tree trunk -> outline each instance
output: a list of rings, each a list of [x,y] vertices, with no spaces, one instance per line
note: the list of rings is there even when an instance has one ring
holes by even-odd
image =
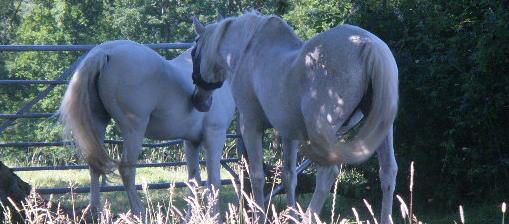
[[[27,183],[22,180],[16,175],[15,175],[11,169],[6,166],[0,161],[0,200],[3,205],[11,210],[11,217],[7,217],[15,223],[23,223],[23,218],[15,209],[12,205],[12,203],[6,198],[10,198],[19,208],[21,208],[21,202],[29,195],[31,190],[31,186]],[[4,211],[0,205],[0,223],[4,218]]]

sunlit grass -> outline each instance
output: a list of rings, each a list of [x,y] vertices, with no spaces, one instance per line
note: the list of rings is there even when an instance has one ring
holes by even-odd
[[[33,188],[42,188],[79,187],[88,187],[90,184],[90,176],[88,170],[52,170],[50,171],[43,171],[17,172],[16,174],[23,180],[32,185]],[[136,184],[178,182],[183,182],[187,181],[187,168],[185,167],[173,167],[165,168],[161,167],[141,168],[137,168]],[[125,192],[101,192],[102,202],[108,201],[111,205],[111,209],[113,213],[127,212],[129,209],[129,203]],[[151,196],[155,202],[163,203],[169,200],[168,189],[150,190]],[[187,189],[175,189],[175,200],[177,206],[184,207],[185,203],[183,199],[187,194]],[[70,194],[63,194],[59,195],[53,195],[53,199],[58,202],[67,207],[71,207],[71,199]],[[75,194],[74,201],[76,207],[85,207],[88,203],[88,194]],[[117,170],[114,175],[108,175],[108,185],[123,185]],[[224,187],[224,192],[220,193],[225,199],[232,198],[231,196],[235,196],[230,187]],[[224,168],[221,172],[221,179],[229,179],[232,177]],[[206,168],[202,166],[200,171],[202,180],[207,180],[207,175]],[[143,200],[145,200],[144,195],[141,194]],[[49,196],[44,197],[49,198]]]
[[[65,187],[72,186],[76,187],[85,186],[89,186],[90,180],[89,170],[52,170],[50,171],[43,171],[17,172],[16,174],[21,178],[36,188]],[[136,184],[151,183],[177,182],[186,181],[187,179],[187,169],[184,167],[174,167],[168,168],[156,167],[154,168],[137,168]],[[107,177],[111,185],[122,184],[118,172],[114,172],[116,173]],[[205,167],[201,167],[201,175],[202,179],[207,179],[207,173]],[[221,170],[221,177],[227,179],[231,177],[229,173],[225,170]]]

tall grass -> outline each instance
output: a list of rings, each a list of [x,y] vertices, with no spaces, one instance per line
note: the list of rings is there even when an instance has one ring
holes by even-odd
[[[21,214],[24,218],[24,223],[33,224],[79,223],[118,224],[128,223],[133,224],[143,223],[158,224],[181,223],[200,224],[219,223],[223,222],[229,224],[245,224],[258,223],[255,213],[262,213],[265,218],[264,223],[270,224],[291,223],[309,223],[311,219],[317,224],[325,223],[318,214],[309,214],[299,205],[295,208],[289,208],[279,209],[272,203],[265,211],[255,204],[252,196],[241,190],[245,183],[241,182],[237,185],[233,185],[239,203],[227,203],[226,208],[220,216],[212,213],[212,202],[217,201],[219,196],[217,190],[210,190],[204,187],[196,187],[196,183],[187,184],[191,193],[184,199],[189,207],[178,206],[175,202],[178,195],[174,186],[170,187],[167,192],[169,196],[167,201],[163,202],[153,199],[145,184],[143,190],[147,207],[145,218],[140,218],[128,212],[124,213],[114,213],[110,202],[106,202],[100,215],[93,220],[89,215],[88,207],[81,209],[77,209],[75,198],[72,193],[70,198],[71,206],[64,207],[60,203],[54,204],[52,198],[47,200],[34,192],[20,205],[10,202],[11,206],[3,206],[5,217],[11,217],[15,213]],[[372,208],[366,199],[361,200],[366,208],[351,208],[352,214],[335,214],[336,193],[333,193],[332,205],[330,219],[326,223],[344,224],[379,223]],[[400,195],[395,195],[399,202],[401,220],[394,220],[394,223],[424,223],[417,219],[416,215],[411,213],[409,207],[405,201]],[[464,215],[463,207],[460,205],[460,219],[457,223],[468,223]],[[501,224],[505,224],[506,202],[501,204],[502,212]],[[359,210],[368,211],[364,218],[359,215]],[[16,223],[16,221],[7,218],[4,223]],[[334,192],[336,192],[339,178],[336,182]],[[345,218],[352,215],[354,219]]]

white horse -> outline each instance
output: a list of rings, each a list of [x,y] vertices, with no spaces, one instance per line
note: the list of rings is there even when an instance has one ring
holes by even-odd
[[[97,214],[100,202],[99,194],[100,186],[99,179],[100,175],[112,172],[117,167],[127,191],[130,207],[134,214],[144,216],[145,210],[135,188],[135,166],[142,149],[142,141],[145,136],[154,139],[170,139],[181,138],[185,140],[184,144],[189,180],[201,182],[199,170],[199,148],[205,147],[209,187],[220,188],[220,162],[227,131],[232,119],[235,107],[228,82],[214,94],[214,102],[202,100],[203,96],[193,90],[193,83],[191,78],[192,68],[190,49],[174,59],[168,61],[148,47],[131,41],[119,40],[104,43],[92,49],[77,68],[67,89],[60,108],[61,119],[67,130],[72,132],[79,148],[90,166],[91,184],[90,204],[93,212]],[[117,122],[124,139],[122,156],[119,162],[110,159],[103,148],[105,129],[111,118]],[[211,109],[208,113],[199,112],[192,107]],[[217,203],[214,210],[219,212]]]
[[[397,112],[398,98],[398,72],[395,60],[387,45],[376,36],[358,27],[347,25],[341,25],[320,34],[306,42],[301,41],[283,20],[274,16],[262,16],[253,11],[237,17],[232,17],[204,27],[196,18],[194,22],[196,31],[199,35],[193,60],[195,72],[203,84],[216,85],[229,79],[231,85],[231,90],[240,114],[240,126],[250,161],[249,166],[253,193],[258,204],[263,208],[263,186],[264,182],[262,144],[262,133],[266,128],[275,127],[283,138],[284,153],[294,152],[299,140],[305,143],[304,153],[319,164],[317,187],[308,208],[308,214],[319,213],[338,171],[336,165],[340,163],[359,163],[369,158],[375,150],[379,153],[380,175],[383,194],[381,222],[388,223],[391,215],[397,165],[394,157],[393,140],[393,123]],[[336,132],[349,120],[354,120],[367,114],[360,129],[351,141],[345,143],[337,141]],[[288,174],[285,180],[293,185],[296,181],[295,176],[291,169],[296,166],[284,164]],[[199,84],[196,90],[206,97],[212,94],[210,88],[203,88]],[[286,163],[295,163],[296,153],[284,156],[289,159]]]

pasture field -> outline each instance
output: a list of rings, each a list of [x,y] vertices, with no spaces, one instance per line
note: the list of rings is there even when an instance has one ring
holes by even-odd
[[[63,187],[86,187],[89,183],[89,175],[88,170],[68,170],[64,171],[50,171],[16,172],[20,177],[36,188]],[[352,208],[356,209],[359,214],[360,220],[368,220],[373,224],[373,219],[361,197],[347,197],[339,195],[335,198],[334,211],[335,218],[346,219],[346,223],[356,223]],[[187,181],[187,171],[185,167],[159,168],[137,168],[137,184],[150,183],[161,183],[171,181]],[[502,215],[499,204],[487,203],[481,204],[464,205],[465,223],[501,223]],[[142,199],[146,204],[149,199],[152,205],[160,204],[167,207],[170,202],[183,212],[188,204],[184,199],[188,193],[186,188],[179,189],[149,190],[148,195],[140,191]],[[461,223],[458,211],[440,211],[415,205],[416,216],[423,223],[436,223],[440,224],[453,223]],[[106,200],[110,205],[111,214],[125,214],[129,209],[128,201],[125,192],[106,192],[101,194],[103,204]],[[53,195],[51,200],[68,208],[83,209],[88,203],[88,194],[75,194],[72,198],[69,193],[62,195]],[[342,187],[363,187],[362,176],[357,173],[355,169],[347,169],[339,179],[338,190]],[[221,205],[223,213],[229,209],[229,205],[240,206],[233,186],[224,186],[220,196],[223,200]],[[319,218],[326,223],[331,223],[331,215],[333,198],[331,193]],[[272,201],[277,211],[282,212],[286,207],[286,198],[284,194],[275,196]],[[395,198],[393,214],[395,223],[409,223],[401,217],[400,202]],[[112,175],[108,177],[110,185],[120,185],[121,181],[119,175]],[[299,198],[299,203],[305,206],[311,198],[311,194],[302,194]],[[371,201],[375,215],[379,212],[378,201]],[[226,170],[222,170],[222,179],[232,178]],[[202,180],[206,179],[206,170],[202,165]],[[49,196],[44,196],[49,200]]]

